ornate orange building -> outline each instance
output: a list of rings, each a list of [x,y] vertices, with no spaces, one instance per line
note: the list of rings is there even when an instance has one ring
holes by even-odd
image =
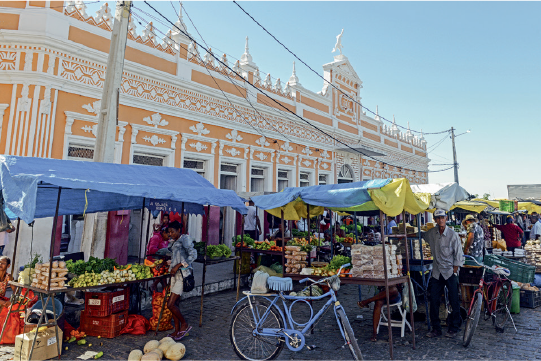
[[[287,82],[276,79],[259,69],[249,51],[247,38],[245,52],[236,62],[224,55],[219,57],[244,77],[238,77],[199,48],[174,27],[161,41],[151,22],[140,31],[130,22],[119,104],[115,162],[193,168],[217,187],[243,191],[278,191],[287,186],[303,186],[383,178],[407,177],[412,183],[427,183],[428,160],[424,138],[400,131],[396,125],[386,126],[378,116],[368,117],[360,107],[362,82],[346,56],[341,54],[340,37],[336,47],[340,52],[331,63],[323,65],[323,74],[340,92],[327,84],[318,92],[303,88],[294,70]],[[106,2],[94,16],[88,14],[82,1],[17,1],[0,3],[0,154],[83,160],[92,160],[97,130],[97,115],[99,111],[113,19],[111,11]],[[363,156],[313,128],[282,108],[277,103],[343,142],[367,155]],[[254,84],[274,101],[249,86],[245,80]],[[186,29],[181,16],[176,26]]]

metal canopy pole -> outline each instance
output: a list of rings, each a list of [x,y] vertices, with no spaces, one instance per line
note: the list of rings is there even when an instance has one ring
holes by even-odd
[[[404,219],[404,239],[406,247],[406,268],[407,272],[408,280],[406,287],[409,287],[408,291],[409,299],[409,307],[410,319],[412,330],[412,341],[413,349],[415,349],[415,329],[412,302],[412,289],[410,273],[409,258],[409,251],[407,241],[408,240],[407,233],[407,229],[405,219],[405,214],[404,210],[402,214]]]
[[[205,287],[206,270],[207,262],[207,247],[209,239],[210,216],[210,205],[208,205],[207,208],[207,227],[206,238],[204,248],[205,253],[204,251],[203,271],[202,280],[201,293],[200,310],[200,314],[199,327],[202,327],[203,311],[203,306]]]
[[[284,213],[283,208],[281,211],[281,218],[280,225],[282,236],[282,264],[283,270],[282,268],[283,274],[284,276],[286,272],[285,259],[285,248],[286,244],[285,240]]]
[[[242,267],[241,269],[243,253],[242,255],[243,249],[244,233],[242,230],[241,232],[240,249],[239,253],[240,257],[238,261],[238,273],[237,290],[236,301],[238,301],[239,297],[240,289],[241,273]],[[241,230],[245,229],[244,228],[244,222],[245,216],[241,214]]]
[[[141,210],[141,220],[140,229],[141,227],[140,240],[138,250],[138,263],[141,263],[141,247],[143,239],[143,228],[144,216],[145,202],[145,198],[143,198],[143,204]]]
[[[18,242],[19,238],[20,220],[19,216],[17,219],[17,225],[15,241],[14,248],[13,258],[11,270],[11,274],[13,277],[14,273],[14,270],[17,252]],[[31,257],[33,256],[31,255],[30,255]]]
[[[354,219],[355,235],[355,243],[358,243],[358,236],[357,219],[357,215],[355,210],[354,215]]]
[[[387,314],[388,322],[389,342],[390,358],[393,359],[393,340],[392,335],[391,314],[390,309],[389,288],[389,284],[387,264],[386,249],[386,239],[388,239],[389,235],[385,235],[384,230],[384,220],[383,213],[380,209],[381,230],[384,235],[382,239],[383,239],[382,245],[383,253],[384,273],[386,296]]]

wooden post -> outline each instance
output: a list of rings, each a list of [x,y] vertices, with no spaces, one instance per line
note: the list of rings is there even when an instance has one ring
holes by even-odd
[[[391,315],[390,309],[389,288],[389,284],[387,264],[386,251],[386,240],[390,235],[385,235],[384,230],[385,229],[384,222],[383,212],[380,210],[381,230],[383,235],[382,238],[382,242],[384,270],[385,282],[386,298],[388,326],[389,338],[389,342],[390,358],[393,359],[393,340],[392,336]]]
[[[309,225],[310,223],[310,206],[311,205],[307,204],[307,221]],[[311,264],[311,256],[309,252],[308,257],[308,265],[310,268]],[[307,240],[309,241],[311,238],[310,231],[310,227],[308,227],[309,231],[308,232]],[[318,241],[319,239],[319,233],[318,235]],[[311,292],[311,288],[310,286],[310,290]]]
[[[358,243],[358,232],[357,223],[357,219],[356,210],[354,213],[354,219],[355,235],[355,243]]]
[[[406,287],[409,287],[408,291],[409,299],[409,307],[410,319],[412,330],[412,341],[413,349],[415,349],[415,331],[413,311],[412,303],[413,299],[411,283],[410,273],[409,258],[409,254],[407,233],[407,229],[405,221],[405,213],[403,210],[404,226],[404,239],[406,247],[406,266],[408,281]]]
[[[143,204],[141,210],[141,222],[140,226],[141,230],[140,236],[140,240],[138,248],[138,262],[141,263],[141,248],[143,240],[143,228],[145,204],[145,198],[143,198]],[[150,215],[149,213],[149,217],[150,219]]]
[[[240,257],[238,261],[238,273],[237,290],[236,301],[238,301],[240,292],[241,271],[242,270],[241,265],[242,267],[242,257],[243,247],[244,233],[245,232],[241,231],[240,252],[239,250]],[[241,215],[241,228],[243,231],[244,223],[244,215]]]
[[[14,277],[14,270],[17,252],[18,243],[19,235],[20,223],[20,219],[18,216],[17,221],[17,225],[15,241],[14,248],[13,258],[12,262],[11,273],[12,277]],[[31,257],[33,256],[31,255],[30,255]]]
[[[200,309],[200,314],[199,327],[202,327],[203,309],[204,294],[205,288],[206,269],[207,263],[207,249],[209,237],[210,217],[210,205],[208,205],[207,208],[207,227],[206,238],[204,248],[205,253],[204,254],[203,270],[202,281]]]
[[[285,240],[284,213],[283,208],[281,211],[281,220],[280,225],[282,236],[282,260],[283,274],[285,277],[286,272],[285,259],[285,248],[286,244]]]
[[[56,236],[56,232],[58,219],[59,207],[61,193],[62,187],[58,188],[57,202],[56,206],[55,215],[51,237],[50,252],[50,259],[49,270],[48,279],[47,292],[50,292],[51,277],[52,271],[52,267],[54,252],[54,247]]]

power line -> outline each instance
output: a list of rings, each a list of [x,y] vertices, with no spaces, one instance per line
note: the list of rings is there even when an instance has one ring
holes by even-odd
[[[264,117],[261,114],[253,105],[248,96],[243,96],[241,91],[236,85],[235,86],[237,90],[246,100],[250,105],[252,108],[259,116],[262,119],[273,128],[276,132],[280,134],[289,141],[291,141],[291,139],[290,139],[282,133],[271,123]],[[205,44],[208,48],[208,45],[195,25],[185,8],[184,7],[184,12],[185,12],[190,22]],[[228,79],[232,80],[227,72],[224,72]],[[171,0],[170,2],[173,7],[173,9],[175,9]],[[209,75],[212,76],[210,73],[209,71]]]
[[[230,101],[228,97],[219,85],[215,78],[212,76],[209,70],[204,62],[202,61],[203,64],[205,64],[205,68],[209,74],[212,78],[215,84],[229,103],[230,103],[237,114],[239,116],[250,126],[257,132],[261,135],[264,136],[264,135],[261,131],[261,130],[255,128],[251,123],[247,121],[243,115],[239,112],[238,111],[234,104]],[[133,13],[134,16],[139,18],[144,21],[146,21],[145,19],[138,15],[134,14]],[[187,49],[183,47],[186,51]]]
[[[368,108],[364,106],[359,102],[352,98],[347,94],[327,80],[301,59],[286,46],[281,42],[251,15],[234,0],[232,1],[249,17],[260,27],[277,42],[283,47],[292,55],[303,64],[324,81],[338,91],[343,94],[359,106],[375,116],[377,115],[380,118],[390,123],[394,123],[377,114]],[[444,130],[444,131],[428,133],[424,133],[422,134],[443,134],[449,130]],[[408,129],[405,127],[400,125],[396,125],[403,129]],[[413,130],[413,132],[419,133],[423,133],[421,132]]]
[[[246,83],[278,105],[280,107],[284,109],[302,121],[306,123],[328,137],[339,143],[344,145],[349,148],[353,151],[372,159],[378,162],[402,169],[417,172],[431,172],[404,168],[404,167],[379,160],[354,148],[322,130],[320,128],[294,113],[278,101],[271,97],[263,91],[253,84],[247,80],[245,80],[245,84]],[[204,50],[221,64],[232,72],[240,78],[243,77],[225,63],[218,58],[211,52],[199,43],[189,34],[181,29],[164,16],[164,15],[153,7],[147,0],[143,1],[152,9],[170,24],[177,29],[187,37],[196,45],[200,47]]]

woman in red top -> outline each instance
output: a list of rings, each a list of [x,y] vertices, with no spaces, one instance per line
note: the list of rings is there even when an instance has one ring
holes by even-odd
[[[513,217],[509,215],[506,220],[506,225],[496,225],[491,222],[492,226],[496,228],[502,232],[502,235],[505,240],[508,251],[514,251],[515,248],[521,247],[522,243],[521,243],[523,231],[520,227],[515,224]]]
[[[163,248],[167,248],[169,245],[169,232],[167,227],[163,227],[159,232],[154,232],[154,234],[151,238],[148,245],[147,250],[147,255],[153,255],[159,250]]]

